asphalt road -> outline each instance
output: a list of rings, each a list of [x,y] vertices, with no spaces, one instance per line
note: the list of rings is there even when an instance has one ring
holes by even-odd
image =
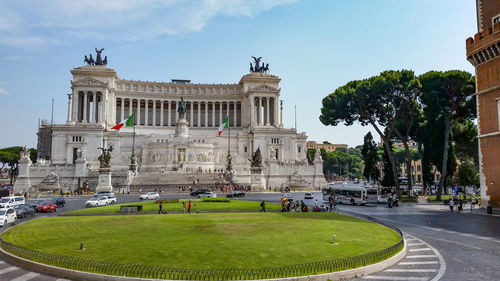
[[[339,212],[354,215],[368,215],[395,225],[402,230],[410,250],[405,258],[398,264],[382,272],[357,279],[388,280],[500,280],[500,216],[491,216],[474,213],[467,211],[460,213],[451,213],[447,207],[442,205],[431,205],[401,204],[400,207],[390,209],[383,205],[352,206],[338,205]],[[38,274],[0,261],[0,280],[14,280],[18,281],[35,280],[63,280]],[[58,215],[60,212],[85,208],[85,202],[89,196],[68,198],[66,207],[60,208],[57,213],[43,214],[38,214],[34,217]],[[256,201],[256,210],[259,209],[259,202],[264,199],[269,202],[279,202],[281,198],[281,193],[249,193],[245,197],[237,199]],[[294,200],[303,200],[310,206],[314,205],[316,200],[322,201],[321,192],[314,192],[315,199],[305,201],[303,192],[292,193]],[[138,202],[138,194],[132,195],[117,195],[118,203]],[[183,198],[193,198],[186,194],[173,194],[169,195],[161,195],[160,199]],[[30,219],[19,219],[17,223]]]

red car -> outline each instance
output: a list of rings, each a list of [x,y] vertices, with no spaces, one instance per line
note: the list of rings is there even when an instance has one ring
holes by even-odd
[[[36,207],[36,212],[43,212],[47,213],[51,211],[53,212],[57,212],[57,205],[55,201],[51,200],[47,200],[42,202]]]

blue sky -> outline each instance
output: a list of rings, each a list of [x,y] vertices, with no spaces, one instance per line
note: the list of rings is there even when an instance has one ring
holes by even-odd
[[[477,32],[475,13],[475,1],[469,0],[253,0],[172,0],[156,1],[122,0],[95,1],[85,0],[8,1],[0,0],[0,107],[3,119],[0,129],[0,147],[15,145],[35,146],[38,118],[50,120],[51,98],[55,99],[54,118],[56,123],[65,123],[67,99],[65,94],[70,92],[70,69],[83,65],[83,56],[93,51],[94,47],[105,48],[103,54],[108,56],[108,66],[116,70],[120,78],[153,81],[169,81],[174,78],[189,79],[194,83],[237,83],[242,76],[247,73],[251,56],[262,56],[264,61],[270,64],[270,72],[281,77],[281,97],[284,101],[284,122],[286,127],[294,127],[294,106],[297,105],[297,126],[299,131],[306,131],[310,140],[359,145],[371,127],[351,126],[326,127],[318,120],[322,98],[350,80],[367,78],[389,69],[412,69],[418,74],[431,70],[459,69],[474,72],[473,67],[465,60],[465,39]]]

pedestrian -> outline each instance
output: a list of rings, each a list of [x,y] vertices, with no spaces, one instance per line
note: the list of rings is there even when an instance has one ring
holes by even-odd
[[[191,201],[189,201],[188,204],[188,213],[190,213],[191,209]]]
[[[296,212],[298,212],[298,209],[300,206],[298,199],[294,205],[295,211]]]
[[[453,213],[454,205],[455,203],[453,199],[452,198],[449,202],[450,211]]]
[[[266,212],[265,207],[265,200],[263,200],[260,204],[261,208],[260,212]]]
[[[186,206],[185,202],[182,202],[183,209],[183,213],[187,212],[186,211]]]
[[[159,207],[158,214],[163,214],[164,213],[162,207],[162,202],[160,201]]]
[[[282,201],[281,206],[282,210],[281,208],[281,212],[286,212],[286,201]]]
[[[306,206],[304,202],[303,201],[302,199],[300,204],[301,212],[302,212],[306,211],[304,210]]]

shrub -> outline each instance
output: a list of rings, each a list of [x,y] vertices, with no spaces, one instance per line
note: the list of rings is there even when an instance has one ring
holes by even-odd
[[[178,202],[189,202],[187,201],[196,202],[201,202],[203,201],[202,198],[198,198],[192,199],[186,198],[188,199],[178,199]]]
[[[20,193],[15,193],[14,196],[22,196],[24,194]]]
[[[121,205],[124,207],[137,207],[137,211],[139,212],[142,211],[143,207],[143,205]]]
[[[220,198],[202,198],[202,201],[205,202],[230,202],[231,200],[227,198],[222,197]]]
[[[155,204],[166,203],[178,203],[179,201],[179,199],[169,199],[165,200],[157,200],[153,203]]]

